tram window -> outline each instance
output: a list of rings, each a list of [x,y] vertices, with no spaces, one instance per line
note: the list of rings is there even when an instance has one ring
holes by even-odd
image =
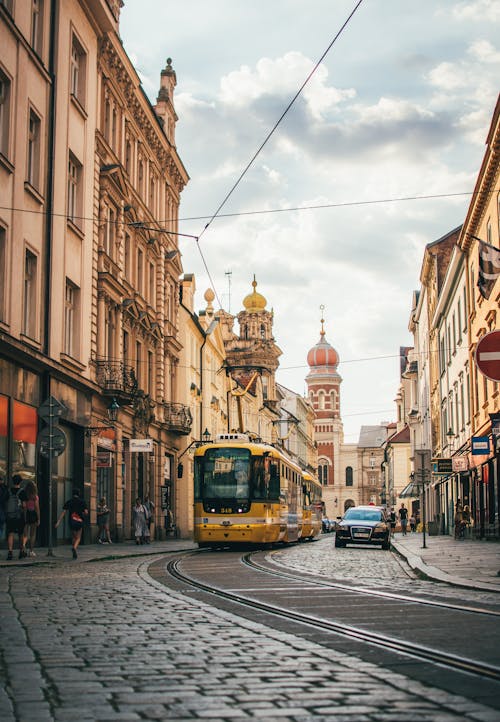
[[[248,499],[250,492],[249,488],[250,468],[250,452],[246,449],[229,449],[219,448],[208,450],[198,469],[196,488],[200,488],[201,496],[206,499]]]
[[[278,466],[272,463],[270,469],[270,473],[269,494],[270,498],[278,498],[280,491],[280,481],[278,471]]]

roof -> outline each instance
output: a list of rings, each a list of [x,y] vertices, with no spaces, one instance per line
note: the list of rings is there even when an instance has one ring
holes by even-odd
[[[361,426],[360,432],[358,446],[366,448],[381,447],[387,438],[387,429],[385,426],[377,425],[371,426]]]
[[[409,426],[406,425],[401,431],[396,433],[387,440],[389,444],[400,443],[410,443],[410,431]]]

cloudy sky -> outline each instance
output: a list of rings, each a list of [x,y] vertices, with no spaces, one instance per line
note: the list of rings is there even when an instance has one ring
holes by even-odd
[[[181,3],[146,0],[126,0],[121,17],[121,37],[152,102],[156,100],[161,70],[171,56],[176,74],[177,148],[191,179],[182,196],[180,232],[201,236],[199,241],[180,240],[184,271],[197,275],[197,308],[204,308],[203,293],[211,285],[205,262],[221,305],[237,314],[255,273],[260,291],[275,312],[274,335],[283,353],[277,378],[285,386],[304,394],[307,352],[319,339],[322,304],[327,338],[340,354],[341,406],[346,442],[357,442],[360,426],[395,418],[394,398],[399,384],[398,348],[412,343],[407,329],[413,289],[417,289],[424,247],[463,222],[485,148],[486,135],[500,87],[500,0],[364,0],[310,79],[304,89],[209,227],[204,229],[357,4],[357,0],[211,0],[185,0]]]

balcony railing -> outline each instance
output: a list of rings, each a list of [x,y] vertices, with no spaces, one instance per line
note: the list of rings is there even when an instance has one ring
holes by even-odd
[[[116,397],[117,399],[130,400],[137,393],[138,384],[134,369],[120,361],[96,360],[96,376],[97,382],[102,388],[104,394]]]
[[[164,423],[168,430],[184,435],[189,434],[191,430],[193,421],[189,407],[183,404],[166,402],[163,404],[164,418]]]

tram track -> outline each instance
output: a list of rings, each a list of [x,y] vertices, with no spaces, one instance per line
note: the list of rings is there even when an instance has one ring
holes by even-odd
[[[166,570],[170,576],[183,584],[207,594],[209,599],[224,600],[245,609],[271,616],[276,620],[284,620],[313,631],[313,633],[347,639],[405,657],[409,660],[415,660],[481,678],[486,681],[500,682],[500,667],[487,661],[463,656],[454,652],[435,648],[406,639],[330,618],[323,618],[278,602],[288,599],[288,595],[296,595],[301,587],[303,593],[315,587],[368,597],[377,597],[386,602],[401,605],[420,605],[440,608],[442,612],[450,610],[456,614],[499,616],[497,611],[452,604],[435,600],[420,599],[403,595],[351,587],[337,582],[321,581],[271,568],[253,560],[254,553],[247,553],[233,558],[222,576],[224,584],[209,581],[210,569],[201,574],[199,566],[192,571],[182,569],[188,559],[201,553],[197,552],[180,558],[168,561]],[[246,588],[252,595],[228,587],[229,580],[234,583],[236,563],[251,570],[252,575],[266,575],[268,582],[260,588],[255,576],[251,576],[255,586]],[[279,588],[280,595],[270,603],[261,597],[271,592],[273,587],[268,585],[275,577],[283,583],[290,582],[288,588]],[[219,553],[215,559],[222,558]]]
[[[420,596],[389,592],[351,585],[347,585],[339,582],[328,580],[319,580],[316,576],[310,575],[305,576],[281,569],[274,568],[261,563],[258,563],[253,560],[254,553],[248,553],[242,557],[242,562],[246,565],[261,572],[284,578],[302,582],[305,580],[320,587],[324,587],[344,591],[361,595],[377,597],[411,603],[438,607],[476,614],[482,614],[495,617],[500,617],[500,610],[489,609],[482,607],[472,606],[425,598]]]

